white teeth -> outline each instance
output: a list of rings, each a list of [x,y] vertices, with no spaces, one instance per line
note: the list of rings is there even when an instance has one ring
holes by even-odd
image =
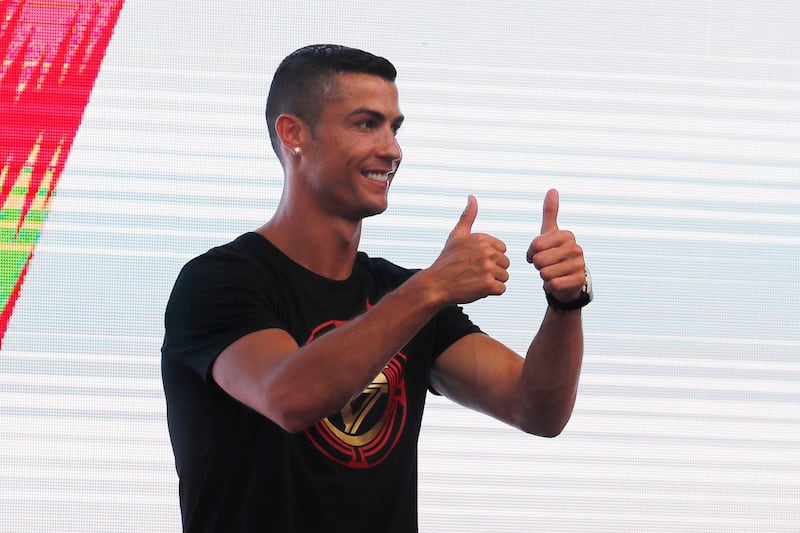
[[[388,173],[369,172],[364,174],[368,179],[377,181],[384,182],[388,181],[389,175]]]

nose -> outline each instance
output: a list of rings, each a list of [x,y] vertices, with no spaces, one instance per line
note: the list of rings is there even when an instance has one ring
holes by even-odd
[[[396,156],[392,160],[392,168],[393,172],[396,171],[399,166],[402,159],[402,150],[395,136],[394,139],[394,145],[396,152]]]
[[[383,138],[381,148],[381,156],[387,159],[391,159],[394,167],[396,168],[399,164],[402,157],[402,151],[398,141],[394,132],[390,130]]]

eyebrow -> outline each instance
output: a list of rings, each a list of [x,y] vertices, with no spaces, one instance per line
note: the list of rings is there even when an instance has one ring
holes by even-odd
[[[385,122],[387,119],[386,115],[377,111],[367,108],[359,108],[348,114],[351,116],[362,114],[368,115],[374,119],[383,122]],[[404,115],[401,114],[396,118],[392,122],[393,126],[397,128],[401,126],[405,119]]]

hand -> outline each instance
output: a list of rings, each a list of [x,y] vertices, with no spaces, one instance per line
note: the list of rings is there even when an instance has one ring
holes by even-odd
[[[490,235],[481,233],[472,233],[472,227],[477,215],[477,200],[470,194],[467,205],[455,227],[450,233],[441,254],[429,269],[442,293],[442,299],[445,304],[459,304],[468,303],[492,295],[499,295],[505,292],[505,283],[509,277],[507,270],[510,263],[505,254],[506,246],[502,241]]]
[[[557,220],[559,204],[558,190],[550,189],[544,198],[542,223],[540,235],[533,240],[527,252],[527,260],[535,266],[544,282],[544,290],[550,293],[560,302],[569,302],[578,298],[586,281],[585,274],[585,265],[582,248],[577,244],[574,235],[569,231],[558,229]]]

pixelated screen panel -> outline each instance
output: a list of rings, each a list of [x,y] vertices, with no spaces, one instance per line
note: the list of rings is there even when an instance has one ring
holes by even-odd
[[[471,193],[480,208],[474,228],[504,240],[511,263],[506,294],[467,305],[466,312],[488,333],[523,354],[546,309],[539,277],[525,259],[526,247],[539,230],[544,193],[553,186],[562,193],[558,225],[575,233],[592,271],[597,299],[583,311],[586,347],[576,410],[564,434],[555,439],[532,438],[441,398],[429,397],[419,446],[420,531],[798,531],[800,313],[795,297],[800,271],[800,67],[800,6],[795,2],[688,3],[451,1],[384,4],[357,0],[341,5],[297,2],[183,2],[168,0],[65,2],[1,1],[2,36],[3,325],[0,382],[0,531],[179,531],[178,486],[167,430],[158,363],[166,299],[180,267],[193,256],[261,225],[275,209],[284,179],[270,146],[262,113],[272,73],[284,55],[309,42],[334,42],[364,48],[389,58],[397,67],[401,110],[407,116],[398,136],[405,157],[391,187],[388,211],[364,222],[361,249],[405,266],[424,268],[436,258]]]
[[[46,2],[26,1],[4,2],[0,54],[3,61],[0,77],[0,104],[3,113],[0,134],[0,161],[1,167],[0,212],[2,239],[0,246],[0,263],[2,270],[0,281],[0,343],[5,332],[48,211],[50,201],[62,173],[122,5],[122,1],[76,1]]]

